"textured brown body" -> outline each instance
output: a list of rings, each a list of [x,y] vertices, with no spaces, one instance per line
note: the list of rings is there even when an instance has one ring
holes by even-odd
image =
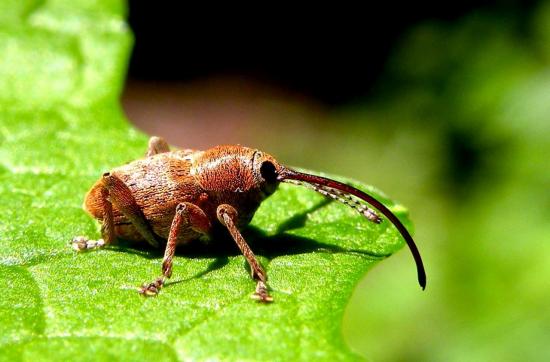
[[[262,200],[275,190],[262,190],[257,178],[261,177],[253,165],[257,157],[267,157],[257,150],[239,146],[219,146],[205,151],[183,150],[161,153],[138,160],[112,170],[110,174],[121,179],[131,192],[153,232],[161,238],[167,240],[177,204],[188,201],[202,209],[212,224],[217,223],[216,208],[221,204],[231,204],[239,211],[237,226],[241,227],[249,223]],[[125,239],[139,241],[144,239],[134,226],[114,204],[113,207],[115,235]],[[84,206],[85,210],[98,220],[103,220],[103,211],[100,194],[103,180],[99,179],[85,197]],[[183,242],[199,237],[200,233],[188,228],[178,236],[178,241]]]

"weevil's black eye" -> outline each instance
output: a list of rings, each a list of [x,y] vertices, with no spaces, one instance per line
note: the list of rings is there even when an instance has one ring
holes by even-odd
[[[260,170],[261,175],[268,183],[272,183],[276,182],[277,178],[277,173],[274,164],[268,161],[264,161],[261,165]]]

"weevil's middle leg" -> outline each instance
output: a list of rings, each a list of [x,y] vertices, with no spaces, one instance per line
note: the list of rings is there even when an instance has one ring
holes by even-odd
[[[173,259],[178,241],[178,238],[182,232],[189,228],[196,232],[203,234],[207,234],[210,230],[211,226],[210,222],[204,211],[194,204],[187,202],[183,202],[177,205],[174,217],[171,226],[163,259],[162,268],[162,276],[150,283],[143,284],[139,289],[140,294],[147,296],[156,296],[164,284],[166,279],[171,277],[172,273]]]
[[[228,230],[244,256],[248,262],[251,268],[252,277],[257,281],[257,284],[255,292],[252,296],[252,298],[264,303],[268,303],[273,301],[273,298],[269,295],[266,283],[267,281],[267,277],[265,272],[239,231],[236,225],[238,214],[236,209],[230,205],[226,204],[223,204],[217,207],[217,216],[219,220]]]

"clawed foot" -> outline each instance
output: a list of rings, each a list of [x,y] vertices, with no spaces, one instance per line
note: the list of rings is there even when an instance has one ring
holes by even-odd
[[[164,284],[164,278],[159,278],[154,281],[155,282],[149,283],[144,283],[139,289],[138,287],[138,292],[144,296],[149,297],[158,295],[158,294],[160,290]]]
[[[103,239],[95,240],[91,240],[83,236],[75,236],[71,241],[72,248],[79,252],[82,251],[94,249],[104,247],[105,243]]]
[[[256,292],[251,295],[251,298],[258,301],[259,302],[265,303],[269,303],[273,302],[273,298],[269,295],[266,284],[261,281],[257,281],[257,286],[255,291]]]

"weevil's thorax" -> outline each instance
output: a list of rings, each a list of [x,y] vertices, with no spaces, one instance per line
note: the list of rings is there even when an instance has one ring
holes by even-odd
[[[236,145],[238,146],[218,146],[202,152],[193,162],[190,172],[198,182],[201,188],[205,191],[216,206],[222,204],[229,204],[236,208],[239,213],[239,224],[245,224],[249,222],[262,201],[276,190],[278,182],[262,178],[261,165],[268,159],[272,164],[276,164],[272,157],[256,150]]]

